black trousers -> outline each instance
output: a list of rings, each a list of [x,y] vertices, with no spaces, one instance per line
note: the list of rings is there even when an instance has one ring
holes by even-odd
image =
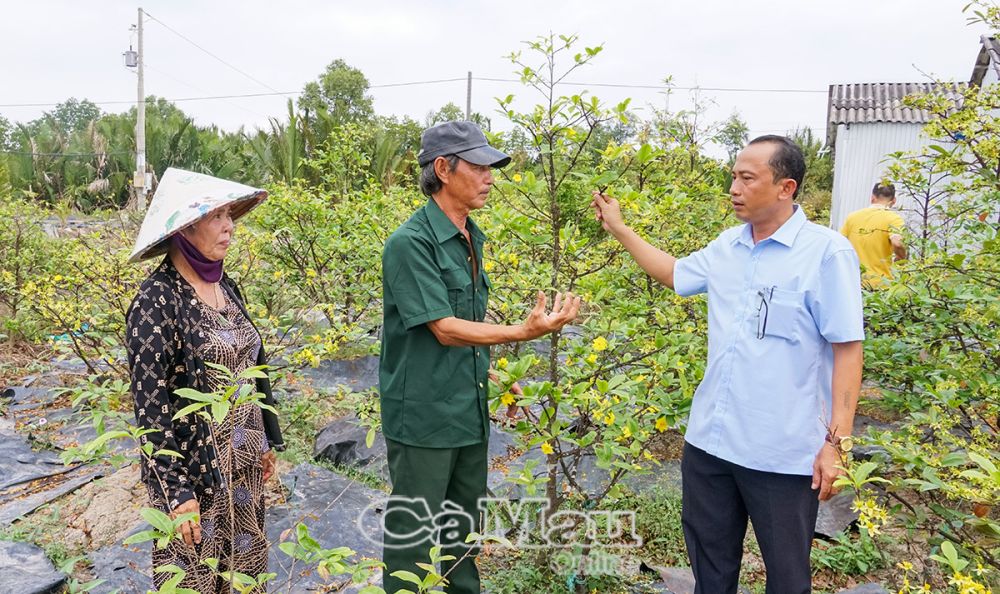
[[[685,443],[682,461],[682,523],[689,557],[696,581],[695,594],[736,594],[748,517],[752,524],[765,565],[767,577],[766,594],[808,594],[811,590],[810,550],[818,512],[818,492],[811,489],[811,476],[791,475],[752,470],[723,460]]]
[[[391,575],[394,571],[405,570],[423,577],[425,573],[416,563],[429,563],[429,550],[435,540],[441,543],[443,554],[454,556],[455,560],[441,561],[441,573],[447,573],[448,586],[436,588],[451,594],[481,594],[480,578],[475,561],[479,548],[465,544],[468,533],[481,531],[479,500],[487,495],[487,442],[456,448],[419,448],[386,439],[388,464],[392,486],[392,493],[384,516],[383,559],[386,566],[383,576],[383,588],[390,594],[400,589],[416,590],[416,585]]]

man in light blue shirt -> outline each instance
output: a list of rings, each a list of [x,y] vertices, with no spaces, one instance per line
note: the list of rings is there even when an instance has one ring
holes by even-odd
[[[861,382],[863,325],[859,261],[850,243],[830,229],[809,222],[794,201],[806,170],[801,150],[786,137],[766,136],[755,139],[738,155],[732,171],[731,200],[735,216],[746,224],[726,230],[701,250],[679,260],[649,244],[624,224],[617,200],[596,193],[593,204],[597,218],[651,276],[684,296],[708,293],[709,345],[706,373],[694,396],[682,462],[684,533],[698,594],[736,593],[747,519],[752,522],[767,570],[767,594],[795,594],[811,592],[809,555],[819,501],[830,498],[851,430]]]

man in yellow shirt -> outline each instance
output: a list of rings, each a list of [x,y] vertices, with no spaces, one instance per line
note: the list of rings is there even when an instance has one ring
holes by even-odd
[[[886,278],[892,277],[891,266],[893,260],[906,260],[907,254],[901,233],[904,227],[904,220],[897,212],[890,210],[895,203],[895,189],[893,185],[878,183],[873,187],[870,206],[851,213],[847,218],[840,231],[852,244],[858,255],[863,268],[862,283],[866,288],[875,289],[882,287]]]

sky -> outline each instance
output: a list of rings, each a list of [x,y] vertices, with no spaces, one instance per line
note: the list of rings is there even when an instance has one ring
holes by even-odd
[[[649,115],[652,108],[690,109],[694,94],[707,106],[705,121],[722,120],[736,112],[749,124],[751,136],[807,126],[824,135],[828,85],[836,83],[925,81],[931,76],[949,80],[969,80],[984,25],[968,25],[961,9],[969,0],[616,0],[514,0],[503,2],[436,0],[282,0],[200,1],[188,0],[6,0],[0,24],[0,55],[4,56],[0,89],[0,114],[12,121],[30,121],[52,106],[17,106],[36,103],[57,103],[71,97],[99,102],[106,112],[126,111],[136,99],[136,73],[125,67],[121,53],[137,42],[131,27],[141,6],[148,14],[144,27],[146,93],[170,99],[299,91],[339,57],[368,76],[377,114],[423,118],[450,101],[465,106],[467,72],[478,78],[516,78],[508,55],[541,34],[577,34],[582,46],[605,46],[593,63],[573,73],[568,81],[591,84],[661,85],[668,75],[676,87],[700,87],[701,91],[623,88],[589,86],[588,91],[610,104],[630,96],[639,115]],[[226,129],[266,127],[269,117],[285,118],[288,94],[227,99],[178,101],[178,105],[200,125],[214,124]],[[509,127],[497,110],[496,98],[513,93],[523,108],[539,98],[517,82],[473,81],[472,108],[491,117],[497,129]],[[456,78],[461,81],[405,86],[379,86]],[[567,95],[588,87],[566,86]]]

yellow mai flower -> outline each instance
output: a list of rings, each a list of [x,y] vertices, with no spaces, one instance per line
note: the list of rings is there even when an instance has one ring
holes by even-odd
[[[554,451],[553,447],[547,441],[543,443],[542,443],[540,448],[543,453],[547,455],[551,455]]]
[[[572,365],[573,361],[571,357],[567,356],[565,362],[565,363],[567,366]]]
[[[607,349],[608,345],[607,341],[604,337],[600,336],[593,341],[592,345],[592,349],[597,352],[601,352]]]
[[[615,416],[613,412],[609,412],[605,417],[604,420],[605,424],[609,426],[613,424],[615,420]]]
[[[586,359],[586,361],[590,364],[595,364],[597,360],[597,355],[593,353],[591,353]]]
[[[655,427],[661,433],[665,431],[668,427],[667,420],[663,417],[661,417],[656,420]]]
[[[521,182],[523,178],[522,178],[521,174],[517,173],[515,173],[512,177],[513,181],[517,183]]]
[[[306,276],[309,278],[313,278],[317,276],[317,272],[314,269],[310,268],[306,270]]]
[[[510,406],[514,404],[516,400],[512,393],[507,392],[501,398],[502,404],[506,406]]]
[[[625,438],[629,438],[632,436],[632,432],[628,426],[624,426],[622,430],[622,433]]]
[[[492,260],[485,260],[483,266],[486,272],[490,272],[494,269],[494,264]]]
[[[506,369],[508,364],[508,361],[506,357],[502,357],[497,360],[497,367],[500,369]]]

